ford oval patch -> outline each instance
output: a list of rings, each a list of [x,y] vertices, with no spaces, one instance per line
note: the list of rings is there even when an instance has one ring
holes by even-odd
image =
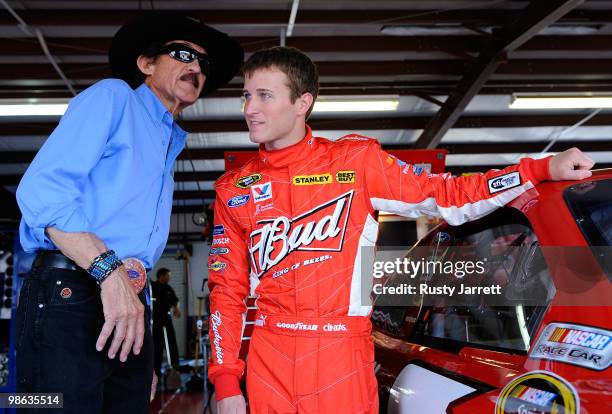
[[[243,206],[244,205],[249,201],[250,195],[246,194],[248,195],[242,195],[236,196],[227,201],[227,205],[232,208],[235,207]]]

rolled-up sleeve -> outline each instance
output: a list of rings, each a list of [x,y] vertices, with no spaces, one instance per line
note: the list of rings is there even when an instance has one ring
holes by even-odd
[[[59,124],[38,152],[22,179],[16,191],[16,198],[22,214],[22,243],[27,251],[27,243],[23,243],[24,233],[30,238],[42,245],[52,245],[45,235],[45,228],[51,226],[66,232],[91,232],[91,226],[83,206],[83,192],[90,172],[104,155],[107,143],[121,116],[126,97],[116,90],[111,90],[99,85],[83,92],[73,99]]]

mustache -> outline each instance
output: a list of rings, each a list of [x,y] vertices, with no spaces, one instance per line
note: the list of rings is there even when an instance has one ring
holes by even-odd
[[[200,80],[197,74],[193,73],[189,73],[182,75],[179,79],[183,81],[189,81],[193,83],[196,88],[198,88],[200,84]]]

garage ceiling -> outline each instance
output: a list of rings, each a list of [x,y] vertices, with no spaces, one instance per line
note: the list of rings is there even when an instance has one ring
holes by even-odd
[[[339,1],[299,0],[292,35],[286,36],[293,1],[154,1],[0,0],[0,100],[66,100],[72,95],[43,51],[32,29],[39,29],[54,60],[77,92],[109,75],[106,54],[113,34],[123,23],[149,9],[180,9],[194,12],[208,24],[238,38],[248,55],[260,48],[284,43],[304,50],[319,65],[322,97],[349,96],[353,99],[376,96],[400,98],[396,112],[314,114],[310,122],[317,134],[334,139],[353,131],[379,138],[387,148],[446,148],[449,152],[447,163],[451,172],[479,171],[516,162],[520,156],[538,154],[554,139],[553,152],[576,146],[588,151],[602,167],[612,166],[612,112],[601,111],[579,127],[570,129],[594,110],[519,110],[507,108],[513,93],[547,94],[612,93],[612,1],[550,0],[545,1],[481,0],[461,1],[365,0]],[[241,78],[237,77],[228,86],[183,112],[182,126],[190,132],[188,147],[177,164],[175,212],[196,213],[213,199],[212,183],[223,171],[223,149],[252,149],[241,114]],[[35,153],[59,120],[52,117],[0,117],[0,184],[12,192]],[[18,18],[28,25],[29,31],[18,25]],[[7,3],[15,12],[11,14],[1,3]]]

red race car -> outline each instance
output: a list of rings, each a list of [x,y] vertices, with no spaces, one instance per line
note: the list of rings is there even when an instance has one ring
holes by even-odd
[[[460,247],[461,254],[476,258],[489,257],[486,270],[477,283],[481,285],[499,285],[514,292],[527,293],[537,300],[533,304],[499,305],[487,303],[480,294],[472,295],[467,304],[459,306],[443,295],[438,295],[435,301],[424,301],[422,296],[413,295],[409,306],[379,306],[377,300],[372,316],[381,413],[462,414],[484,413],[489,414],[597,414],[612,413],[612,374],[609,367],[612,362],[612,187],[612,169],[595,171],[591,178],[577,182],[547,182],[537,186],[507,206],[477,221],[454,227],[446,224],[439,225],[405,254],[409,258],[416,249],[426,249],[440,256]]]

